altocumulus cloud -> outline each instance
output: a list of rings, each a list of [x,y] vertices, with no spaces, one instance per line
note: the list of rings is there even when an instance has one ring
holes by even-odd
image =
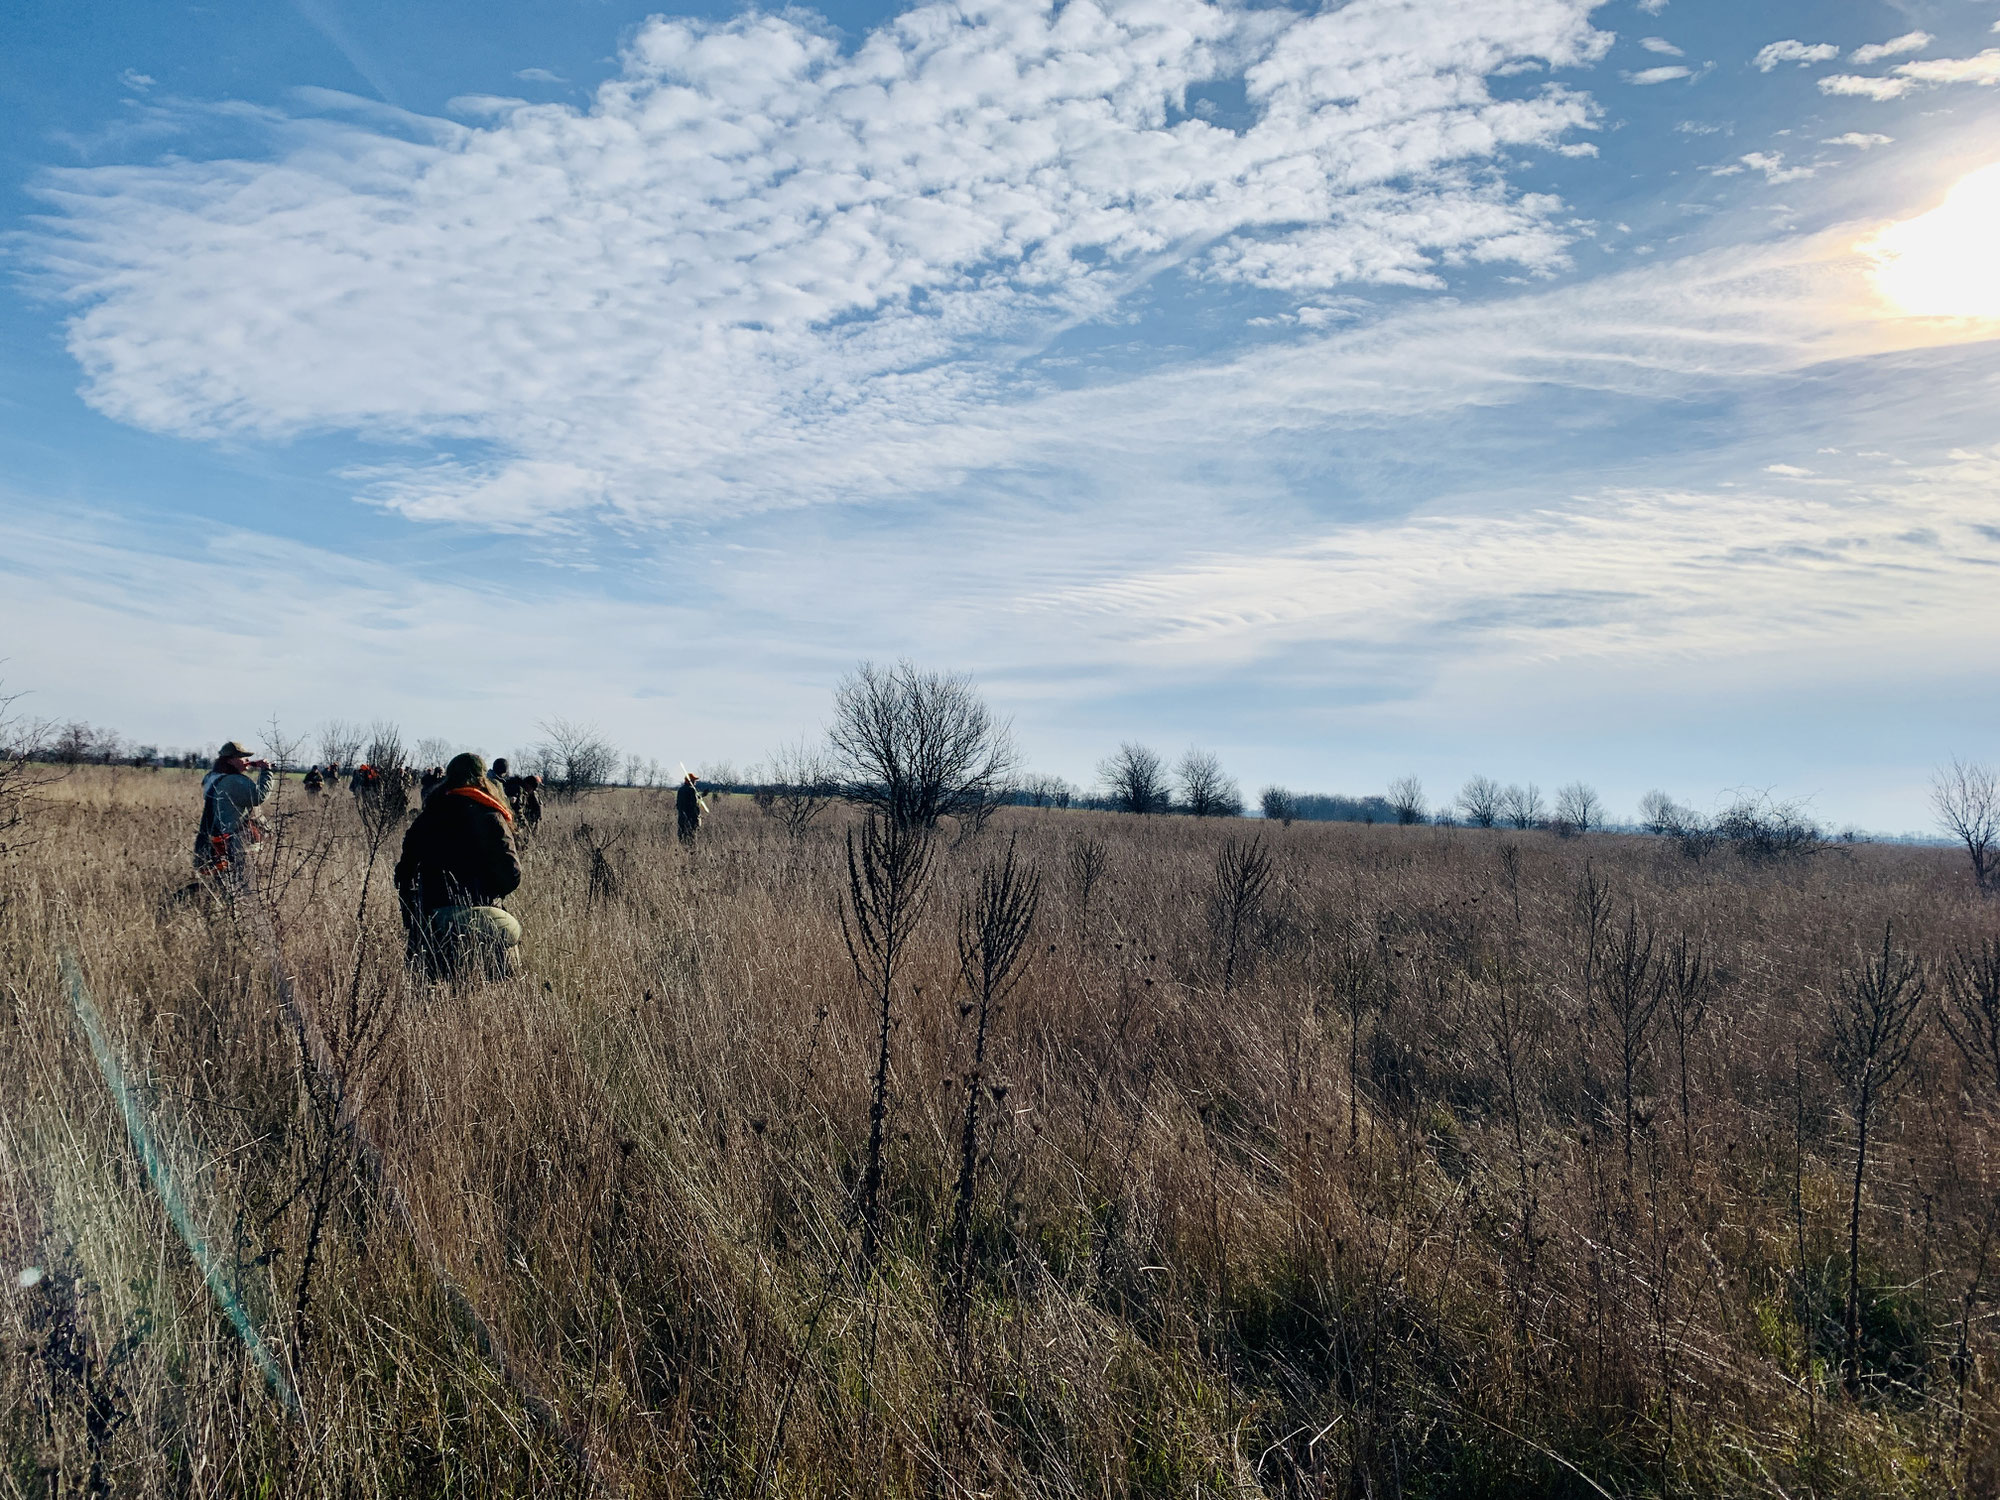
[[[338,431],[420,446],[415,456],[356,473],[370,495],[413,516],[528,528],[602,515],[643,522],[715,507],[733,511],[936,485],[1005,455],[975,417],[1037,394],[1029,351],[1072,324],[1120,316],[1138,301],[1232,283],[1314,295],[1345,282],[1437,286],[1441,266],[1499,260],[1543,272],[1564,263],[1557,200],[1511,188],[1501,158],[1593,124],[1590,99],[1557,83],[1497,98],[1486,79],[1514,62],[1577,67],[1601,57],[1611,38],[1589,27],[1587,0],[1513,0],[1470,8],[1365,0],[1319,15],[1198,0],[1052,5],[1008,1],[915,8],[845,48],[808,15],[750,13],[725,24],[653,19],[587,107],[465,100],[472,126],[367,108],[271,122],[268,158],[52,172],[42,185],[58,214],[38,248],[46,281],[76,304],[69,337],[96,407],[137,426],[198,437]],[[1241,87],[1241,116],[1213,124],[1185,107],[1200,84]]]

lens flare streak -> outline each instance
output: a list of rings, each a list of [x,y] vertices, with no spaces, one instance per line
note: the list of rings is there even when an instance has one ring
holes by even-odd
[[[222,1270],[188,1208],[168,1161],[158,1150],[139,1101],[128,1083],[74,958],[64,954],[61,965],[72,1008],[87,1037],[95,1061],[115,1102],[119,1106],[130,1140],[173,1225],[200,1270],[213,1296],[236,1330],[273,1392],[295,1413],[301,1408],[297,1395]]]

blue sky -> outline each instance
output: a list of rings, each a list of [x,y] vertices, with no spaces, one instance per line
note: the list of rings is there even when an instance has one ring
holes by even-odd
[[[1213,747],[1242,781],[1364,793],[1412,770],[1442,799],[1469,776],[1595,783],[1617,810],[1658,786],[1699,805],[1754,786],[1865,828],[1920,828],[1929,769],[1948,755],[1999,756],[2000,252],[1990,194],[1910,230],[1893,284],[1877,237],[2000,157],[2000,4],[1355,3],[1321,9],[1202,2],[649,11],[616,3],[20,3],[0,54],[0,191],[9,277],[0,295],[0,671],[32,708],[175,744],[375,715],[492,751],[521,746],[549,714],[594,722],[642,756],[739,766],[820,721],[837,675],[864,655],[972,670],[1014,722],[1032,763],[1081,781],[1120,739]]]

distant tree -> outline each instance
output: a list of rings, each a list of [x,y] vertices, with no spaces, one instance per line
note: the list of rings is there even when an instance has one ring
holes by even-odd
[[[1948,767],[1940,768],[1933,776],[1931,800],[1940,827],[1965,846],[1971,863],[1977,890],[1990,893],[2000,881],[2000,861],[1996,861],[1996,844],[2000,842],[2000,785],[1991,766],[1954,759]]]
[[[1170,803],[1163,760],[1156,752],[1134,742],[1124,742],[1118,751],[1100,764],[1098,775],[1114,810],[1143,814],[1165,811]]]
[[[1545,815],[1546,810],[1538,787],[1532,783],[1524,785],[1510,785],[1503,791],[1501,802],[1501,814],[1512,827],[1525,830],[1537,826]]]
[[[1016,788],[1016,796],[1022,805],[1040,808],[1068,808],[1076,798],[1076,790],[1066,779],[1054,774],[1032,774],[1021,779]]]
[[[1410,825],[1423,821],[1427,809],[1421,780],[1413,774],[1398,779],[1389,785],[1386,799],[1399,824]]]
[[[1578,780],[1565,786],[1557,793],[1554,818],[1564,831],[1582,834],[1600,826],[1603,819],[1603,804],[1592,787]]]
[[[1181,792],[1182,805],[1189,814],[1198,817],[1223,816],[1241,816],[1242,800],[1239,784],[1225,773],[1218,757],[1212,752],[1191,747],[1183,756],[1176,770]]]
[[[428,736],[417,741],[414,752],[414,760],[419,767],[444,766],[457,754],[457,745],[453,741],[437,736]]]
[[[19,849],[30,840],[30,825],[37,788],[62,774],[36,763],[43,755],[52,729],[47,723],[25,717],[14,710],[20,695],[0,693],[0,858]]]
[[[615,774],[620,760],[617,750],[596,728],[557,717],[537,723],[546,739],[531,752],[530,760],[558,798],[568,800],[607,785]]]
[[[85,721],[73,720],[60,726],[49,741],[49,757],[57,763],[72,767],[88,762],[100,733]]]
[[[1718,841],[1728,843],[1744,860],[1757,865],[1799,858],[1818,852],[1825,844],[1825,834],[1797,803],[1778,803],[1761,794],[1743,794],[1711,822],[1688,814],[1677,831],[1687,852],[1694,853],[1689,843],[1699,837],[1711,846]]]
[[[319,754],[323,763],[346,766],[356,764],[366,740],[365,732],[357,725],[348,720],[328,720],[320,726],[316,733]]]
[[[1500,818],[1505,794],[1501,786],[1491,779],[1483,776],[1474,776],[1462,788],[1458,797],[1458,806],[1469,824],[1483,828],[1492,828]]]
[[[768,778],[753,794],[753,801],[760,811],[777,821],[794,838],[801,836],[839,795],[837,771],[826,751],[801,739],[776,749],[770,757]]]
[[[1299,814],[1297,795],[1282,787],[1274,785],[1265,788],[1260,797],[1261,811],[1266,819],[1277,821],[1288,827]]]
[[[1009,723],[994,716],[966,674],[922,671],[905,659],[889,670],[864,661],[837,688],[828,746],[845,795],[852,801],[879,810],[898,827],[931,828],[943,817],[981,824],[1007,792],[1018,758]]]
[[[1652,790],[1642,797],[1640,805],[1640,822],[1645,831],[1657,835],[1671,835],[1677,831],[1683,820],[1683,810],[1664,791]]]

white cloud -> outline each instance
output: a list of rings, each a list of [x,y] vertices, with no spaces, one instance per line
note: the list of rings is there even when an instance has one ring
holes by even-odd
[[[1924,60],[1900,64],[1893,70],[1898,76],[1920,83],[1948,83],[1969,82],[1985,86],[2000,84],[2000,49],[1988,49],[1972,57],[1953,59]]]
[[[1851,146],[1865,151],[1876,146],[1893,143],[1893,137],[1878,133],[1848,132],[1841,135],[1823,140],[1822,144]]]
[[[1752,152],[1741,156],[1738,160],[1745,166],[1763,173],[1767,181],[1774,184],[1804,179],[1815,175],[1816,168],[1808,166],[1785,167],[1783,153]]]
[[[120,75],[121,82],[128,88],[141,92],[148,90],[153,87],[156,81],[152,76],[127,68]]]
[[[1849,60],[1859,64],[1870,64],[1889,57],[1922,50],[1934,42],[1934,36],[1917,29],[1881,43],[1865,45],[1854,49],[1849,55]]]
[[[1656,16],[1663,12],[1670,0],[1638,0],[1638,9],[1645,14]]]
[[[1785,477],[1800,478],[1813,476],[1814,471],[1804,468],[1782,463],[1774,463],[1765,466],[1765,471]]]
[[[1817,81],[1821,92],[1834,95],[1865,97],[1880,101],[1892,100],[1909,91],[1912,86],[1908,80],[1843,74],[1826,76]]]
[[[1032,389],[1019,358],[1070,323],[1107,317],[1173,274],[1308,292],[1358,280],[1430,286],[1451,265],[1512,259],[1535,271],[1559,265],[1567,236],[1550,197],[1511,192],[1496,164],[1503,152],[1556,146],[1594,116],[1588,99],[1559,85],[1496,99],[1483,79],[1512,60],[1571,67],[1600,58],[1611,39],[1588,26],[1586,0],[1530,0],[1453,12],[1413,0],[1363,0],[1317,16],[1193,0],[1133,0],[1052,10],[1028,0],[932,5],[899,16],[844,51],[807,16],[748,14],[722,25],[655,18],[633,37],[621,72],[588,107],[508,104],[478,128],[386,112],[276,123],[277,158],[57,172],[47,180],[63,229],[41,243],[46,280],[80,305],[69,334],[93,405],[124,421],[177,434],[278,436],[333,429],[440,450],[369,477],[376,498],[418,515],[541,525],[581,511],[629,519],[794,504],[901,483],[945,484],[983,456],[976,433],[940,443],[971,411]],[[1250,118],[1234,131],[1180,112],[1193,84],[1240,78]]]
[[[1819,88],[1830,94],[1860,96],[1885,101],[1900,97],[1919,85],[1970,83],[1989,87],[2000,83],[2000,49],[1988,49],[1970,57],[1922,60],[1898,64],[1889,77],[1869,77],[1857,75],[1833,75],[1819,80]]]
[[[568,80],[546,68],[536,67],[529,67],[515,71],[515,77],[524,81],[558,84],[568,83]]]
[[[1646,50],[1658,54],[1677,57],[1684,56],[1683,50],[1664,38],[1650,36],[1640,39],[1640,46]]]
[[[1626,81],[1635,85],[1648,86],[1690,77],[1693,73],[1688,67],[1675,65],[1664,65],[1626,74]]]
[[[1837,45],[1829,43],[1809,44],[1793,39],[1788,39],[1766,45],[1754,56],[1753,65],[1767,74],[1783,62],[1795,62],[1802,66],[1830,60],[1838,56],[1840,51]]]

